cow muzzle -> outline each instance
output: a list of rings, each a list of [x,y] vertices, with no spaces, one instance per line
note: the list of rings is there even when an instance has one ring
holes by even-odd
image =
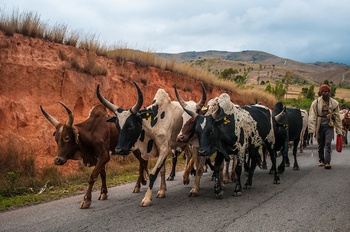
[[[179,135],[177,138],[177,142],[186,143],[188,142],[188,137],[184,135]]]
[[[54,160],[55,165],[62,165],[66,163],[67,161],[68,160],[60,157],[55,157]]]
[[[203,148],[200,148],[198,151],[199,156],[207,156],[208,154],[207,150]]]

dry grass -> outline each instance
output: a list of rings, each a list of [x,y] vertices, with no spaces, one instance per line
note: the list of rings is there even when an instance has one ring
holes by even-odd
[[[169,60],[159,57],[152,51],[140,51],[133,49],[129,49],[126,44],[121,44],[107,47],[106,43],[101,43],[97,34],[88,35],[84,35],[80,32],[68,29],[67,25],[63,24],[56,24],[51,26],[47,23],[42,21],[37,13],[29,12],[20,12],[14,9],[9,16],[7,9],[1,9],[0,26],[0,30],[4,31],[8,36],[17,33],[32,37],[41,38],[53,42],[72,46],[95,53],[99,56],[106,56],[121,63],[128,62],[133,62],[137,65],[142,66],[151,66],[188,76],[204,83],[209,90],[213,86],[218,86],[225,90],[235,92],[239,91],[234,83],[220,80],[213,74],[206,70],[188,64],[178,63],[173,60]],[[71,67],[80,72],[84,72],[94,76],[107,74],[107,69],[97,65],[95,60],[88,57],[86,58],[87,62],[79,63],[78,57],[71,57]],[[262,99],[266,97],[265,93],[256,92],[254,97],[247,96],[247,101],[252,102],[255,98]],[[190,92],[190,88],[185,86],[184,89]],[[241,95],[246,95],[244,90]]]

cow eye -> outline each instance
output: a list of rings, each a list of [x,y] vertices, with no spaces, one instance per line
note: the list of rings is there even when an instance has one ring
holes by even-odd
[[[65,136],[64,139],[65,142],[67,142],[71,139],[70,138],[69,136]]]

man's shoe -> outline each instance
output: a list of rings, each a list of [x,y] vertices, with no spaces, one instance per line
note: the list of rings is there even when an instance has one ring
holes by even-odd
[[[319,167],[324,166],[325,166],[324,162],[321,161],[321,163],[320,161],[318,166],[321,166]]]
[[[331,169],[331,165],[328,163],[327,164],[326,163],[324,167],[326,168],[324,169]]]

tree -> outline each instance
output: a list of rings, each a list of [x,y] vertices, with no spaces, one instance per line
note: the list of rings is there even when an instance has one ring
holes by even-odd
[[[305,87],[307,88],[302,88],[301,95],[306,98],[309,99],[313,100],[315,95],[314,89],[314,85],[311,85],[309,88]]]
[[[270,93],[274,95],[278,100],[282,100],[287,91],[284,85],[279,81],[277,81],[275,86],[273,88],[269,83],[265,89],[265,91]]]
[[[228,68],[230,69],[224,69],[226,70],[222,71],[219,78],[225,79],[226,80],[230,80],[235,78],[235,74],[239,73],[238,72],[235,68],[235,70],[232,68]]]

